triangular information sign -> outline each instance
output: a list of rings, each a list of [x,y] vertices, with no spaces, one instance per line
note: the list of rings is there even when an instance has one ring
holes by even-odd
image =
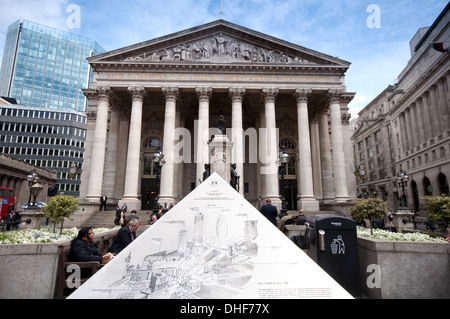
[[[213,174],[175,206],[86,282],[67,298],[72,299],[159,299],[262,299],[321,298],[352,298],[352,296],[331,277],[223,179],[217,173]]]

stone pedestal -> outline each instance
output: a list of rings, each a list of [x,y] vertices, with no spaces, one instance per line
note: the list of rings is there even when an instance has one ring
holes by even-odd
[[[45,215],[43,211],[39,208],[26,208],[20,214],[22,223],[21,224],[20,228],[23,229],[36,229],[40,227],[42,219]],[[31,221],[30,223],[26,222],[29,218]]]
[[[414,227],[413,220],[414,213],[410,210],[406,209],[397,209],[393,211],[393,223],[396,228],[397,231],[401,233],[404,232],[409,232],[414,231]]]
[[[231,174],[231,150],[233,146],[233,142],[230,142],[226,135],[216,135],[209,144],[210,158],[210,174],[213,174],[215,172],[219,175],[226,181],[230,184]],[[242,173],[241,171],[237,174]]]

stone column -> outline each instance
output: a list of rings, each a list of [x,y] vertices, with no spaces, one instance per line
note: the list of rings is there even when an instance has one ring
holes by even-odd
[[[236,173],[240,176],[239,183],[239,192],[242,196],[244,193],[244,150],[244,135],[242,113],[242,103],[245,92],[245,88],[230,88],[229,95],[232,101],[232,129],[231,142],[233,142],[232,157],[232,162],[236,164]]]
[[[411,114],[410,109],[409,107],[405,109],[405,121],[406,137],[408,141],[408,148],[405,150],[408,152],[414,148],[414,143],[412,131],[413,129],[413,124],[411,120]]]
[[[199,100],[199,117],[197,123],[197,132],[195,148],[195,161],[197,165],[196,172],[196,185],[198,186],[203,180],[204,165],[209,163],[209,150],[208,143],[210,138],[209,133],[209,103],[212,96],[212,88],[196,88],[196,92]]]
[[[178,88],[162,88],[165,98],[165,113],[164,128],[163,147],[163,151],[165,162],[164,166],[162,167],[160,189],[160,202],[165,202],[175,204],[174,191],[174,172],[175,168],[174,161],[174,139],[176,112],[176,103],[179,96],[179,92]]]
[[[430,89],[430,95],[431,107],[430,109],[432,118],[433,126],[435,129],[435,137],[440,135],[442,132],[441,121],[441,117],[438,105],[436,90],[436,85],[432,85]]]
[[[259,115],[259,141],[258,150],[259,150],[257,166],[257,176],[259,183],[259,191],[258,193],[261,197],[261,205],[263,204],[267,193],[266,188],[266,179],[264,173],[263,175],[264,165],[261,161],[261,156],[266,153],[266,144],[265,123],[266,123],[264,110],[264,106],[261,104]]]
[[[140,201],[138,197],[138,187],[139,183],[141,140],[142,118],[143,102],[146,92],[144,87],[131,87],[127,89],[131,93],[132,99],[132,105],[130,122],[129,137],[127,155],[126,171],[124,192],[124,196],[122,200],[119,204],[120,205],[124,202],[126,202],[130,211],[134,209],[138,210],[141,208]]]
[[[329,132],[328,118],[328,114],[325,112],[319,115],[319,125],[320,145],[320,149],[322,169],[322,181],[323,189],[322,187],[323,195],[323,200],[331,200],[334,198],[333,175],[333,170],[331,158],[332,158],[331,152],[331,148]]]
[[[402,152],[405,154],[409,148],[408,135],[406,129],[407,124],[406,123],[405,112],[402,112],[399,116],[400,135],[401,139],[402,147]]]
[[[275,101],[279,91],[278,89],[269,88],[262,90],[265,106],[266,153],[264,154],[260,154],[262,158],[262,173],[266,181],[266,196],[272,200],[272,204],[277,206],[279,211],[281,208],[281,203],[279,191],[278,162],[278,156],[279,152],[277,131],[276,126]]]
[[[120,150],[119,138],[120,120],[120,111],[121,104],[117,99],[113,99],[111,105],[110,122],[110,126],[108,136],[107,146],[108,154],[105,159],[104,178],[103,192],[105,192],[110,199],[115,198],[115,191],[116,173],[118,170],[118,164],[120,163],[118,159],[118,153]]]
[[[429,94],[428,90],[423,94],[422,98],[423,104],[423,110],[425,126],[427,128],[425,131],[427,141],[431,139],[436,135],[435,128],[432,121],[431,114],[429,95]]]
[[[421,145],[426,141],[425,130],[424,120],[423,107],[423,98],[419,97],[416,102],[416,116],[418,125],[417,129],[418,133],[419,142]]]
[[[415,148],[420,145],[419,136],[419,127],[417,119],[416,114],[417,105],[414,103],[410,105],[410,114],[412,134],[413,143],[412,144],[412,148]]]
[[[102,186],[106,148],[107,130],[108,122],[109,102],[112,95],[112,90],[108,87],[97,87],[98,101],[96,120],[92,150],[91,163],[89,173],[89,178],[87,199],[92,202],[96,202],[100,205],[99,199],[102,194]]]
[[[335,201],[347,201],[349,198],[348,192],[345,160],[341,117],[340,104],[340,97],[342,92],[339,90],[329,90],[330,98],[330,105],[331,127],[331,137],[333,153],[334,183],[335,181]]]
[[[319,211],[319,202],[315,199],[314,192],[314,187],[312,171],[311,148],[310,130],[309,125],[308,107],[307,103],[308,97],[311,93],[311,90],[307,89],[298,89],[295,91],[295,95],[297,102],[297,113],[298,135],[299,162],[300,176],[300,197],[297,204],[297,207],[306,211]]]
[[[442,127],[443,131],[445,132],[449,130],[450,130],[450,118],[449,111],[447,103],[447,98],[446,96],[444,79],[439,79],[437,84],[438,100],[439,107],[441,115]]]

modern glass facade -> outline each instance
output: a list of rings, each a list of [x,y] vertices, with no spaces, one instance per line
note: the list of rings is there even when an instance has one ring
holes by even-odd
[[[94,40],[78,35],[59,30],[29,21],[25,20],[22,22],[18,21],[12,24],[8,28],[0,75],[0,96],[15,98],[17,102],[25,106],[63,110],[87,111],[86,100],[81,90],[89,88],[93,74],[86,58],[105,52]]]

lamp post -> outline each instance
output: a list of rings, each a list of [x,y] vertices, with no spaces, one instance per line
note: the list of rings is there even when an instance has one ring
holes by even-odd
[[[162,153],[160,145],[159,144],[156,151],[153,155],[153,160],[156,165],[155,170],[157,183],[156,184],[156,188],[157,190],[155,198],[155,210],[158,210],[158,205],[157,205],[159,198],[160,181],[161,169],[162,167],[165,163],[164,154]]]
[[[283,146],[279,154],[279,163],[281,179],[281,184],[282,190],[281,194],[282,198],[281,197],[282,203],[282,208],[280,212],[283,216],[287,211],[286,207],[285,190],[285,184],[284,180],[286,172],[286,166],[289,161],[289,156],[286,151],[285,147]]]
[[[409,180],[409,175],[408,177],[407,173],[402,170],[401,169],[397,176],[397,180],[399,187],[401,187],[402,190],[402,194],[400,198],[399,205],[399,209],[408,209],[407,200],[406,189],[405,189]]]
[[[28,203],[28,208],[37,208],[36,203],[36,198],[39,193],[42,189],[42,186],[38,183],[40,178],[37,173],[37,169],[33,169],[27,176],[28,186],[30,187],[30,191]],[[34,200],[32,204],[31,203],[31,198],[32,194],[34,196]]]

